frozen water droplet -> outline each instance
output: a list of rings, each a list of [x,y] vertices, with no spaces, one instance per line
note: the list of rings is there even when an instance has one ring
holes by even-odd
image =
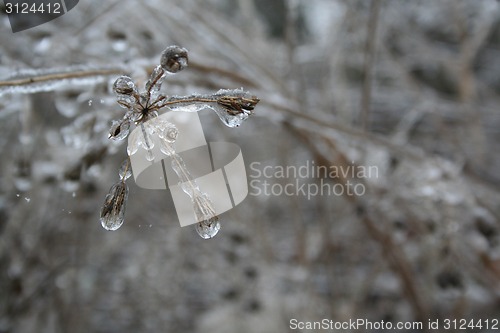
[[[72,195],[73,198],[77,197],[76,196],[76,192],[73,192]]]
[[[199,235],[204,239],[209,239],[214,237],[219,231],[221,227],[217,216],[216,216],[212,218],[211,219],[202,221],[196,224],[196,230]]]
[[[128,196],[128,187],[125,182],[120,181],[116,183],[111,187],[109,192],[106,196],[104,204],[101,210],[100,217],[100,222],[104,229],[109,230],[117,230],[123,224],[124,220],[126,203]]]
[[[221,106],[217,105],[216,107],[212,107],[212,108],[219,117],[220,119],[226,126],[231,127],[238,127],[249,117],[249,113],[244,112],[233,114],[227,109]]]
[[[131,109],[133,105],[137,103],[139,96],[137,88],[135,84],[131,78],[127,76],[121,76],[114,82],[113,89],[116,95],[117,100],[122,107],[126,108]]]
[[[134,94],[137,94],[137,89],[134,82],[133,82],[132,78],[131,78],[127,76],[120,76],[114,83],[113,88],[114,92],[119,96],[121,95],[130,96]]]
[[[29,203],[31,199],[28,197],[23,198]]]
[[[109,138],[115,140],[123,140],[129,134],[130,128],[130,122],[127,118],[119,122],[117,121],[113,121],[112,125],[109,132]]]
[[[132,169],[130,164],[130,160],[127,158],[121,165],[121,166],[119,170],[119,176],[122,181],[126,180],[132,176]]]
[[[16,197],[20,197],[20,196],[19,192],[17,195],[16,193]]]
[[[91,98],[88,102],[88,106],[92,106],[93,101],[92,100]]]
[[[133,144],[129,144],[127,147],[127,152],[129,156],[131,156],[135,154],[138,150],[138,146]]]
[[[105,103],[104,99],[100,99],[100,104],[104,104]]]
[[[173,45],[175,46],[170,46],[166,48],[163,52],[161,56],[161,61],[160,59],[161,66],[164,70],[170,73],[176,73],[184,69],[188,64],[188,53],[186,49]]]
[[[152,151],[152,149],[146,149],[146,159],[150,162],[154,161],[155,157]]]
[[[215,94],[218,96],[217,100],[217,104],[213,109],[225,125],[229,127],[237,127],[251,115],[255,107],[260,100],[256,97],[247,92],[242,89],[225,90],[221,89]]]

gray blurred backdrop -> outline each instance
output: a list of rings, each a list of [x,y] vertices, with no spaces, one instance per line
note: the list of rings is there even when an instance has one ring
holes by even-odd
[[[311,0],[208,0],[81,1],[72,11],[42,26],[12,34],[2,6],[0,41],[0,332],[183,332],[226,333],[308,331],[291,329],[290,320],[306,321],[364,319],[391,323],[451,319],[500,319],[500,153],[500,4],[494,0]],[[212,92],[222,88],[245,88],[261,99],[253,116],[237,129],[226,128],[209,109],[200,113],[207,140],[235,142],[242,148],[249,179],[255,186],[242,204],[221,216],[222,229],[214,239],[202,240],[191,227],[180,228],[169,192],[140,189],[129,179],[130,191],[125,223],[117,232],[106,232],[99,223],[99,211],[109,187],[118,180],[118,169],[126,154],[126,143],[116,144],[106,138],[111,121],[124,115],[109,87],[119,74],[130,74],[141,86],[165,47],[174,43],[189,49],[190,67],[165,81],[162,90],[168,95]],[[376,167],[376,176],[351,175],[278,176],[277,167],[297,168],[301,166]],[[59,69],[69,78],[30,90],[8,79],[23,69],[34,69],[23,77],[38,77],[46,69]],[[363,193],[354,196],[343,193],[307,195],[297,189],[303,184],[347,190],[347,182],[361,186]],[[82,80],[72,78],[76,69],[111,69],[112,73]],[[276,193],[257,193],[266,180]],[[293,195],[277,192],[286,185]],[[270,178],[258,173],[266,168]],[[363,327],[351,332],[371,331]]]

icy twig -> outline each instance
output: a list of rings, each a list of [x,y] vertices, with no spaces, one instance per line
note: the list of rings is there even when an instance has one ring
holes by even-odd
[[[70,67],[50,69],[26,69],[17,72],[10,77],[0,82],[0,95],[9,93],[14,94],[23,94],[50,91],[69,85],[81,85],[94,84],[103,80],[105,77],[123,73],[124,68],[120,67],[104,67],[82,66],[70,66]]]
[[[135,155],[140,146],[146,150],[146,160],[154,162],[155,157],[153,153],[154,143],[152,135],[157,135],[160,140],[160,151],[171,158],[171,165],[178,177],[181,188],[191,199],[195,216],[197,222],[196,229],[200,236],[205,239],[214,237],[220,229],[219,218],[211,201],[207,194],[202,192],[187,168],[182,158],[175,150],[174,146],[178,133],[176,126],[170,122],[157,118],[159,113],[163,109],[170,111],[197,112],[206,109],[212,109],[219,117],[223,123],[229,127],[237,127],[252,114],[255,107],[260,100],[255,96],[242,89],[222,89],[213,94],[195,94],[188,96],[173,96],[169,97],[160,93],[162,83],[167,75],[177,73],[188,66],[188,55],[187,50],[178,46],[170,46],[162,53],[160,64],[154,68],[145,86],[145,91],[140,93],[131,77],[121,76],[115,81],[113,88],[119,105],[128,110],[120,121],[114,121],[109,132],[109,138],[116,140],[123,140],[129,135],[131,122],[140,127],[140,131],[133,131],[127,149],[129,156]],[[111,220],[110,224],[120,226],[123,222],[124,202],[128,193],[125,183],[128,165],[120,167],[120,182],[114,185],[107,196],[101,215],[101,221],[104,227],[109,230],[116,230],[106,227],[106,221]],[[122,223],[113,223],[117,218]]]

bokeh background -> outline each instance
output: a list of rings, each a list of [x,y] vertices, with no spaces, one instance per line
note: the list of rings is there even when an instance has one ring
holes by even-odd
[[[288,332],[291,318],[301,321],[363,319],[396,323],[440,319],[500,319],[500,153],[500,3],[494,0],[312,0],[193,0],[83,1],[59,19],[13,35],[2,6],[0,37],[0,332],[261,332]],[[131,181],[125,224],[115,233],[102,229],[98,214],[109,187],[118,180],[118,169],[126,154],[126,143],[116,144],[106,138],[111,121],[124,115],[109,87],[119,74],[128,74],[143,86],[148,73],[158,62],[162,50],[173,43],[189,49],[191,67],[164,82],[164,94],[210,93],[221,88],[244,88],[261,98],[254,115],[239,128],[227,129],[209,109],[200,113],[208,141],[231,141],[241,146],[249,175],[259,178],[249,165],[298,167],[307,163],[325,166],[377,166],[377,177],[308,177],[299,179],[299,184],[360,184],[367,190],[361,195],[318,195],[308,199],[302,195],[250,195],[241,205],[221,216],[222,230],[213,240],[202,240],[191,227],[180,228],[169,192],[141,190]],[[49,84],[18,86],[9,78],[31,68],[23,77],[38,77],[46,68],[63,72],[69,78]],[[72,76],[75,71],[95,69],[113,72],[81,80]],[[269,183],[285,185],[296,179],[271,177]]]

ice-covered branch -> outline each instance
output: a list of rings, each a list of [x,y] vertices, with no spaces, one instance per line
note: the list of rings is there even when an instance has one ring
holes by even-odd
[[[51,91],[64,87],[70,86],[87,85],[95,84],[103,81],[108,77],[123,73],[124,67],[101,67],[86,65],[84,66],[73,66],[61,68],[43,69],[24,69],[16,72],[7,78],[0,81],[0,96],[4,94],[27,94],[40,92]]]

